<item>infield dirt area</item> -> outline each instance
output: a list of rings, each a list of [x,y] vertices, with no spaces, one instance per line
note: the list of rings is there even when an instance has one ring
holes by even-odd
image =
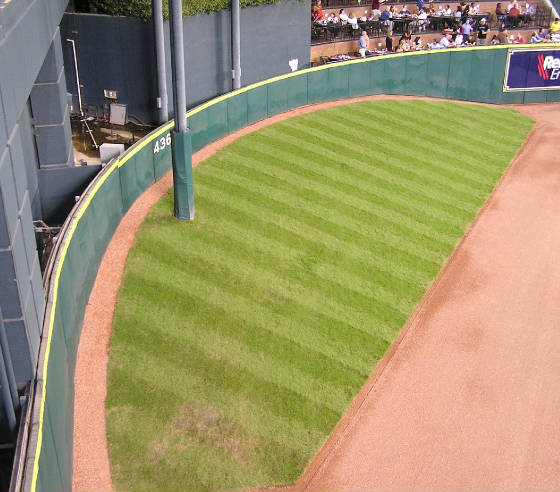
[[[554,490],[560,489],[560,421],[557,416],[560,401],[560,184],[560,103],[513,107],[538,122],[462,241],[402,331],[294,489],[301,490]],[[128,251],[134,242],[134,234],[151,207],[172,185],[169,174],[140,197],[122,221],[104,257],[87,309],[78,355],[76,383],[73,490],[112,490],[105,429],[106,368],[112,317]],[[195,154],[194,165],[242,135],[285,118],[337,104],[349,104],[353,99],[301,108],[261,122],[225,138]]]

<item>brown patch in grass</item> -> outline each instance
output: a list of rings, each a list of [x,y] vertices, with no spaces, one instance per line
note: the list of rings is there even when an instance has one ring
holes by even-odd
[[[164,459],[168,462],[190,450],[202,447],[213,448],[221,454],[227,455],[239,462],[245,462],[250,451],[253,447],[252,438],[246,434],[238,424],[209,406],[184,405],[178,409],[168,426],[167,432],[158,439],[153,441],[148,448],[147,458],[158,460]]]

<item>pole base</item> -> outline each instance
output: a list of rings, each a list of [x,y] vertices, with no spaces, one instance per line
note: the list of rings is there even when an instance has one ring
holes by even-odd
[[[181,220],[193,220],[195,216],[194,193],[192,166],[192,145],[190,133],[188,129],[185,133],[171,131],[172,139],[172,162],[173,174],[174,196],[174,216]]]

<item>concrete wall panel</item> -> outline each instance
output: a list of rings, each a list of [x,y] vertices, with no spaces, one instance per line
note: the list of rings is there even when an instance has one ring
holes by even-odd
[[[14,236],[18,216],[18,204],[16,192],[16,187],[11,165],[11,160],[8,147],[6,147],[0,157],[0,191],[2,195],[5,221],[7,226],[8,234],[9,239]],[[12,241],[8,239],[8,245]]]
[[[19,320],[9,320],[4,322],[12,359],[16,381],[19,384],[23,384],[32,379],[35,371],[33,362],[30,356],[29,349],[29,343],[24,323],[21,319]]]
[[[63,59],[60,35],[60,30],[57,28],[53,41],[48,51],[40,71],[35,82],[38,83],[48,83],[57,82],[60,76],[61,71],[63,67]]]
[[[10,158],[10,163],[14,177],[18,208],[21,209],[26,191],[28,186],[24,160],[24,156],[20,129],[19,125],[16,125],[8,142],[8,146]]]
[[[20,212],[20,221],[23,235],[26,259],[27,261],[28,271],[31,272],[36,258],[37,258],[37,247],[31,212],[29,193],[26,190],[24,197],[24,202]]]
[[[11,250],[2,250],[0,253],[0,306],[3,316],[8,319],[15,318],[20,318],[22,315],[22,311],[19,300],[18,286],[17,285],[14,265]]]
[[[62,68],[58,78],[55,82],[34,84],[31,94],[31,103],[33,111],[33,123],[36,125],[46,125],[59,123],[63,122],[65,115],[68,111],[68,106],[66,92],[66,84]]]
[[[60,165],[68,162],[69,153],[72,151],[71,142],[71,130],[69,114],[65,113],[63,123],[56,125],[35,126],[35,138],[40,165],[41,167],[55,164]]]

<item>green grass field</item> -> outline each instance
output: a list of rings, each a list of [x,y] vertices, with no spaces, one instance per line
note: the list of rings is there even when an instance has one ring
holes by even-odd
[[[425,101],[379,101],[358,103],[299,116],[241,138],[201,165],[195,172],[196,221],[183,223],[172,218],[172,193],[168,193],[149,214],[130,253],[114,319],[110,352],[107,420],[113,481],[117,490],[223,490],[294,482],[311,460],[420,301],[531,129],[533,121],[510,109]]]

